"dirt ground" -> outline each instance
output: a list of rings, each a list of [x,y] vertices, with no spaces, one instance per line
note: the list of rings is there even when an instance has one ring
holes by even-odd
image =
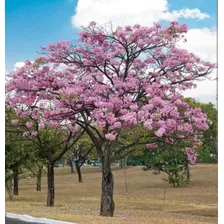
[[[155,175],[150,171],[144,172],[141,167],[131,167],[124,169],[113,168],[113,172],[115,181],[114,195],[115,205],[115,214],[113,218],[99,217],[101,181],[101,172],[99,167],[85,167],[82,169],[83,175],[83,183],[78,183],[77,178],[77,174],[71,174],[69,168],[56,168],[56,172],[55,183],[56,187],[55,192],[55,207],[51,208],[46,207],[46,199],[47,187],[46,176],[43,177],[42,188],[41,192],[36,192],[36,182],[35,178],[20,179],[19,192],[20,196],[14,197],[14,201],[9,201],[6,193],[6,212],[25,214],[37,217],[42,217],[85,224],[214,224],[218,223],[218,169],[217,165],[209,164],[199,164],[190,168],[191,172],[191,181],[189,185],[181,188],[175,188],[162,180],[165,174]],[[125,172],[127,179],[127,185],[125,185]]]

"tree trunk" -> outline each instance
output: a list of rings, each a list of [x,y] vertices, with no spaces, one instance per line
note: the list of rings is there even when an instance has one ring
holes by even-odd
[[[81,168],[77,162],[76,163],[76,168],[78,175],[78,180],[80,183],[84,181],[82,179]]]
[[[49,207],[53,207],[54,205],[55,190],[54,179],[54,164],[48,164],[48,189],[47,202],[47,206]]]
[[[10,174],[10,176],[5,182],[5,184],[6,190],[9,196],[9,200],[12,201],[13,199],[12,183],[12,178],[13,178]]]
[[[37,191],[41,191],[41,183],[42,171],[42,167],[39,167],[38,170],[37,178],[36,183],[37,181],[36,185],[36,189]]]
[[[105,148],[103,160],[102,158],[102,183],[101,202],[101,206],[100,215],[103,216],[108,216],[112,217],[114,214],[115,207],[113,198],[113,194],[114,182],[113,175],[111,169],[111,151],[110,147],[106,148]]]
[[[125,191],[127,194],[128,190],[128,186],[127,179],[126,166],[127,168],[126,162],[124,157],[123,167],[124,169],[125,183]]]
[[[12,189],[7,185],[6,186],[6,190],[9,196],[9,200],[12,201],[13,199]]]
[[[72,159],[68,160],[70,161],[71,173],[75,173],[74,172],[73,160]]]
[[[190,171],[189,164],[187,164],[186,170],[187,168],[186,172],[187,170],[187,180],[190,181]]]
[[[217,140],[215,144],[216,152],[216,159],[215,157],[216,160],[217,165],[218,163],[218,143]]]
[[[121,170],[124,166],[124,164],[123,159],[121,159],[120,158],[119,163]]]
[[[14,167],[16,168],[13,168],[13,181],[14,179],[13,186],[13,194],[15,195],[19,195],[18,185],[19,183],[19,171],[18,167]]]

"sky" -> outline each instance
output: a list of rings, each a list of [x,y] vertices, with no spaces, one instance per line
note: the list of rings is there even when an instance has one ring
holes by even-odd
[[[185,23],[189,26],[189,31],[187,35],[187,43],[181,43],[180,46],[198,55],[203,59],[207,61],[216,62],[217,7],[217,2],[213,0],[120,0],[33,0],[5,0],[5,69],[7,73],[22,65],[22,62],[28,59],[33,60],[38,56],[40,47],[59,40],[74,40],[77,36],[76,34],[82,25],[86,26],[89,22],[94,21],[102,25],[108,22],[112,22],[114,26],[133,25],[137,23],[143,25],[151,26],[154,22],[159,22],[164,25],[173,20],[177,20],[181,23]],[[197,89],[188,91],[183,95],[194,97],[203,102],[209,102],[216,103],[216,82],[207,80],[199,83]],[[216,70],[210,77],[216,78]]]

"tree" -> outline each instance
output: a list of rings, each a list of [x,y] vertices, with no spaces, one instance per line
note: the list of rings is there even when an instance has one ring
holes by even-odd
[[[13,195],[19,195],[19,174],[23,173],[22,172],[22,169],[30,158],[29,154],[30,150],[30,149],[29,145],[25,144],[28,142],[25,142],[18,144],[18,139],[12,138],[11,134],[9,139],[9,135],[6,135],[5,154],[5,176],[6,178],[5,182],[7,191],[9,194],[10,199],[12,199],[11,195],[12,193],[12,179],[13,181]]]
[[[30,146],[28,143],[28,141],[24,141],[23,137],[11,126],[9,124],[11,123],[11,119],[15,118],[16,116],[14,112],[7,107],[5,107],[6,113],[5,119],[5,123],[6,127],[5,128],[6,132],[5,137],[6,135],[5,150],[5,181],[6,189],[9,195],[10,201],[11,199],[12,201],[13,195],[19,195],[19,174],[21,174],[22,167],[23,167],[30,158],[29,154],[30,152]],[[12,181],[13,179],[13,183],[12,185]],[[13,185],[13,190],[12,188]]]
[[[43,159],[38,156],[37,156],[35,152],[31,151],[30,154],[30,158],[25,165],[25,168],[31,172],[36,178],[36,191],[41,191],[41,189],[42,175],[45,170],[44,168],[47,164],[47,160],[45,159]]]
[[[125,151],[119,156],[127,156],[127,163],[130,165],[144,165],[143,170],[153,170],[155,175],[161,172],[165,172],[168,176],[169,183],[172,183],[176,187],[188,183],[190,180],[189,166],[188,163],[192,165],[196,163],[196,157],[199,147],[202,143],[196,147],[188,153],[189,148],[187,146],[192,145],[192,140],[187,138],[175,139],[175,142],[172,138],[164,136],[166,137],[161,137],[154,140],[154,143],[145,145],[141,145],[137,144]],[[120,136],[120,140],[129,141],[136,136],[136,132],[141,133],[141,136],[145,136],[145,140],[146,142],[153,138],[147,139],[147,133],[150,132],[146,130],[140,126],[134,129],[130,130],[122,131],[122,134]]]
[[[68,150],[74,146],[83,133],[81,129],[77,127],[76,133],[73,128],[75,128],[71,122],[68,124],[64,123],[63,125],[55,125],[55,123],[46,124],[42,123],[38,123],[41,118],[34,106],[29,110],[20,104],[16,111],[18,119],[11,120],[11,125],[7,125],[7,132],[16,134],[17,136],[19,133],[22,138],[19,140],[22,142],[29,142],[29,145],[32,150],[28,155],[31,156],[33,152],[38,157],[39,165],[37,176],[37,189],[40,190],[40,186],[42,166],[41,162],[46,162],[47,168],[48,189],[47,200],[47,206],[54,206],[55,191],[54,174],[54,167],[57,161],[59,161]]]
[[[189,182],[188,169],[188,164],[189,162],[185,153],[184,150],[183,143],[181,146],[181,143],[176,143],[172,145],[168,144],[165,141],[164,143],[160,143],[157,148],[153,149],[146,149],[144,153],[141,158],[144,162],[145,167],[142,169],[145,171],[149,170],[153,170],[155,174],[159,174],[161,172],[167,173],[168,177],[168,182],[173,184],[174,187],[176,187],[187,184]]]
[[[81,168],[83,164],[84,164],[88,157],[91,151],[93,150],[94,146],[90,141],[88,137],[89,136],[82,136],[79,140],[75,147],[73,149],[73,156],[75,163],[76,168],[78,176],[78,180],[79,182],[83,182],[81,171]]]
[[[76,169],[78,176],[78,182],[83,182],[83,180],[81,172],[81,168],[88,158],[89,158],[91,151],[93,156],[94,154],[93,149],[94,147],[90,140],[88,136],[84,135],[83,134],[74,147],[73,147],[66,153],[65,158],[67,158],[67,160],[69,164],[71,167],[71,173],[74,173],[73,161],[75,164]]]
[[[54,205],[55,192],[54,173],[54,167],[56,162],[60,160],[65,153],[72,147],[73,147],[78,140],[82,133],[81,130],[75,133],[73,133],[69,130],[64,129],[59,127],[59,128],[52,130],[51,128],[47,127],[41,130],[37,130],[36,141],[36,147],[35,149],[38,154],[39,158],[46,160],[47,160],[47,171],[48,187],[47,206],[53,207]]]
[[[78,180],[79,182],[83,182],[82,176],[81,173],[81,168],[84,163],[86,160],[88,155],[93,148],[93,145],[92,147],[88,149],[89,148],[84,148],[87,147],[83,144],[79,144],[81,145],[78,145],[76,149],[73,150],[73,153],[75,161],[76,168],[78,176]]]
[[[207,119],[200,109],[191,107],[183,101],[180,92],[195,86],[193,81],[207,76],[217,66],[209,62],[205,62],[195,55],[177,47],[177,43],[183,39],[183,35],[187,32],[187,26],[173,22],[167,27],[162,28],[158,23],[151,27],[141,27],[140,25],[119,27],[115,30],[98,27],[94,21],[79,34],[79,40],[75,43],[67,41],[61,41],[55,44],[51,44],[47,47],[42,47],[43,56],[37,58],[34,63],[26,61],[24,66],[10,74],[11,79],[7,84],[6,89],[9,94],[13,91],[6,101],[14,108],[19,104],[25,104],[27,108],[36,107],[38,112],[42,114],[44,122],[62,122],[62,120],[71,120],[75,122],[88,134],[95,147],[102,164],[102,187],[100,216],[113,216],[115,207],[113,197],[114,181],[111,166],[115,154],[124,150],[136,144],[143,144],[141,136],[137,135],[130,144],[117,148],[120,133],[123,128],[134,127],[140,124],[153,133],[152,140],[149,144],[154,143],[154,137],[160,137],[167,136],[174,139],[189,137],[195,142],[200,141],[197,137],[202,131],[208,128]],[[65,65],[63,70],[58,66]],[[43,101],[48,103],[43,105]],[[193,142],[189,147],[193,147]]]

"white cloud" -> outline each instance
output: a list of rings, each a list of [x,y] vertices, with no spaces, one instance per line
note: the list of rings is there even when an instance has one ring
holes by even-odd
[[[103,25],[111,21],[114,26],[121,25],[119,26],[138,24],[149,26],[161,20],[170,21],[178,20],[179,18],[192,19],[198,19],[200,20],[209,18],[208,14],[201,12],[198,8],[190,9],[187,8],[179,10],[169,11],[168,0],[121,0],[79,0],[75,11],[75,15],[72,18],[72,24],[74,27],[87,26],[91,21],[95,21],[99,24]],[[204,61],[216,62],[216,31],[213,31],[207,28],[201,29],[190,29],[187,34],[187,43],[180,43],[179,46],[188,50],[189,51],[194,53],[201,57]],[[204,102],[212,101],[215,104],[216,90],[216,82],[214,81],[205,80],[197,83],[198,87],[195,89],[186,91],[183,95],[194,97]],[[216,70],[210,76],[215,79],[216,76]]]
[[[192,52],[196,54],[206,61],[211,61],[216,62],[216,44],[217,32],[214,30],[212,30],[207,28],[204,28],[200,29],[190,29],[186,35],[187,39],[187,42],[183,43],[184,42],[180,42],[178,45],[182,48],[184,48],[191,52]]]
[[[14,71],[15,71],[20,68],[24,66],[25,64],[25,62],[16,62],[14,66],[13,72]]]
[[[175,10],[171,12],[162,12],[160,15],[160,20],[174,21],[180,19],[178,18],[194,19],[198,19],[202,20],[211,16],[207,15],[209,14],[201,13],[199,9],[195,8],[196,9],[187,9]]]
[[[131,0],[78,0],[77,6],[75,10],[75,14],[72,18],[72,24],[74,27],[87,26],[91,21],[95,21],[103,26],[106,23],[111,22],[115,25],[131,25],[138,24],[151,26],[154,22],[161,20],[171,21],[179,19],[177,18],[202,19],[209,18],[208,14],[200,12],[200,10],[196,8],[194,9],[184,9],[172,11],[170,13],[168,6],[168,0],[137,0],[139,1]]]
[[[14,71],[15,71],[20,68],[24,66],[25,64],[25,62],[16,62],[14,66],[13,72]],[[29,61],[32,63],[34,63],[34,61]]]
[[[199,56],[205,61],[207,61],[215,63],[217,62],[216,49],[216,42],[217,32],[209,29],[208,28],[205,28],[201,29],[190,29],[186,35],[187,39],[187,43],[179,42],[179,46],[186,49],[190,52],[192,52]],[[189,90],[184,93],[185,96],[191,96],[196,98],[204,102],[208,102],[210,101],[215,104],[216,102],[216,81],[205,80],[201,82],[197,82],[197,88],[195,89]],[[216,77],[216,70],[215,70],[210,74],[210,78],[215,79]]]
[[[15,68],[16,69],[24,66],[26,64],[23,62],[16,62],[14,66]]]

